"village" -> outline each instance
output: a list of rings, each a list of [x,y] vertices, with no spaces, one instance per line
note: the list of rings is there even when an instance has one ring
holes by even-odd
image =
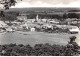
[[[69,18],[65,20],[67,21],[63,22],[63,25],[62,22],[60,20],[56,19],[39,19],[37,14],[35,19],[26,19],[28,18],[24,15],[20,15],[22,16],[19,16],[18,15],[17,20],[9,22],[10,21],[7,21],[3,22],[5,21],[0,21],[0,32],[9,32],[22,31],[27,31],[25,32],[29,31],[33,31],[42,32],[55,33],[64,33],[62,32],[67,33],[72,33],[70,34],[74,33],[78,33],[79,31],[79,26],[70,25],[73,24],[78,24],[80,22],[79,19],[76,18],[70,19]]]
[[[26,19],[26,17],[24,16],[19,16],[18,15],[17,20],[9,22],[10,21],[0,21],[0,45],[1,43],[0,48],[0,55],[3,56],[42,56],[40,55],[45,56],[69,56],[67,55],[71,56],[75,56],[73,55],[79,56],[80,52],[79,54],[80,50],[79,52],[79,46],[76,44],[70,44],[76,40],[73,39],[76,39],[74,35],[77,33],[78,35],[80,28],[79,30],[79,26],[76,26],[70,25],[70,22],[74,24],[75,24],[75,21],[70,20],[72,21],[68,22],[67,23],[69,24],[64,24],[60,23],[60,21],[56,19],[39,19],[37,14],[36,19]],[[73,20],[77,20],[75,17]],[[74,51],[75,49],[76,51],[76,52]],[[7,33],[4,33],[5,32]],[[76,46],[73,46],[74,45]],[[66,53],[67,52],[69,53]]]
[[[63,55],[65,56],[70,55],[68,56],[80,55],[80,37],[79,39],[80,31],[80,15],[79,17],[80,13],[78,12],[68,12],[64,11],[62,12],[58,12],[56,8],[56,12],[52,11],[52,8],[48,8],[47,10],[43,10],[39,11],[39,9],[35,10],[34,8],[30,11],[29,11],[30,9],[26,11],[24,11],[24,9],[20,11],[19,12],[20,8],[17,12],[17,10],[9,11],[11,10],[7,11],[7,9],[4,13],[4,11],[1,11],[0,22],[0,55],[3,56],[5,55],[10,56],[25,56],[26,55],[30,56],[34,55],[38,56],[45,55],[43,56],[47,55],[56,56],[54,55],[59,56]],[[51,9],[51,10],[50,12],[48,9]]]
[[[56,0],[25,0],[0,0],[0,56],[80,56],[80,5],[79,0],[74,1],[74,0]]]

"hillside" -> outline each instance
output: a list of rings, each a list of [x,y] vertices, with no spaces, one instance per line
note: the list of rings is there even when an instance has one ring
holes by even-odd
[[[71,11],[75,12],[73,11],[80,12],[80,8],[39,8],[35,7],[37,8],[11,8],[8,10],[3,10],[7,12],[10,11],[21,11],[19,12],[25,11],[23,12],[32,11],[49,11],[60,12],[64,12],[65,10],[65,12],[69,11],[70,13]]]

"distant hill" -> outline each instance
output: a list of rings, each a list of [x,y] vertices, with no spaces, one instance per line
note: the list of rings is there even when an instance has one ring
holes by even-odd
[[[35,8],[11,8],[8,10],[3,10],[7,12],[10,11],[17,11],[22,12],[25,11],[23,12],[32,11],[48,11],[61,12],[80,12],[80,8],[40,8],[42,7],[38,8],[37,7]]]

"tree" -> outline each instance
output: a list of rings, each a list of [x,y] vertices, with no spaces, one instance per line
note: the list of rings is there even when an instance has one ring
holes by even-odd
[[[17,19],[17,16],[16,15],[6,14],[5,15],[5,20],[13,21]]]
[[[4,11],[0,11],[0,16],[2,17],[6,16],[4,14]]]
[[[68,13],[68,18],[79,18],[78,14],[74,13]]]
[[[21,0],[0,0],[0,4],[2,4],[4,9],[7,10],[12,6],[16,6],[14,5],[18,2],[16,1],[23,1]],[[5,19],[5,14],[3,10],[1,11],[0,12],[0,19]],[[17,14],[18,16],[18,13]],[[14,19],[14,18],[13,17],[13,19]]]
[[[67,18],[67,14],[65,12],[63,15],[63,19],[66,19]]]
[[[9,9],[9,7],[14,6],[16,6],[14,5],[18,2],[16,1],[20,1],[18,0],[0,0],[0,4],[2,4],[4,6],[5,10]],[[21,1],[23,0],[20,0]]]

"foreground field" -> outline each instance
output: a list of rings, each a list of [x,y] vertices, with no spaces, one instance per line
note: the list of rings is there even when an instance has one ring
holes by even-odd
[[[7,33],[8,32],[3,33],[0,33],[0,43],[1,45],[6,44],[14,43],[19,44],[25,44],[23,45],[30,44],[32,46],[36,45],[34,44],[39,44],[44,43],[42,44],[46,43],[53,44],[66,45],[68,43],[69,39],[69,37],[75,35],[73,34],[59,33],[51,33],[37,32],[21,32],[17,31],[19,32]]]

